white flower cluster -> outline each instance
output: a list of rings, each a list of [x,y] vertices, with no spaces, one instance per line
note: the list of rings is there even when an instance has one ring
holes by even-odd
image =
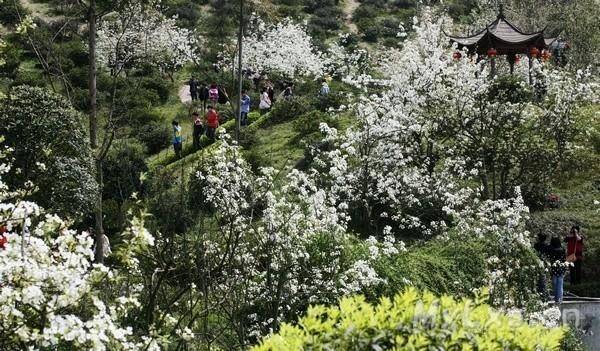
[[[117,71],[134,66],[141,63],[147,63],[154,64],[162,68],[174,69],[181,66],[187,62],[198,60],[198,40],[195,34],[184,28],[177,27],[176,18],[166,18],[155,4],[143,5],[136,3],[127,7],[123,11],[107,15],[99,25],[97,35],[97,53],[98,61],[103,65]]]
[[[346,207],[335,196],[317,186],[318,173],[314,171],[304,172],[293,170],[282,179],[277,179],[278,173],[271,169],[263,169],[259,175],[252,174],[248,164],[240,157],[240,149],[224,141],[215,152],[213,159],[196,175],[202,187],[202,197],[205,204],[209,204],[214,212],[214,217],[220,228],[220,233],[203,241],[206,252],[203,261],[215,265],[206,268],[211,271],[225,270],[229,273],[213,282],[223,294],[242,289],[244,293],[245,305],[254,310],[264,312],[252,316],[251,335],[262,335],[306,308],[309,303],[332,303],[345,294],[355,293],[384,282],[377,275],[371,264],[374,258],[361,256],[350,260],[344,253],[348,237],[346,233]],[[394,239],[389,238],[380,246],[387,256],[395,254],[403,248],[394,246]],[[231,257],[230,266],[226,268],[219,266],[223,261],[220,257]],[[279,188],[272,185],[277,182],[283,182]]]
[[[276,71],[289,77],[302,76],[311,76],[318,77],[324,75],[325,63],[323,56],[314,46],[310,37],[303,26],[294,22],[289,18],[275,24],[267,24],[258,17],[254,17],[252,29],[244,38],[244,42],[242,62],[245,69],[260,72]]]
[[[0,251],[0,324],[5,332],[3,344],[11,348],[44,349],[67,348],[95,350],[109,350],[113,349],[136,350],[147,346],[145,341],[135,341],[131,327],[121,325],[121,319],[129,313],[130,307],[140,306],[134,295],[125,296],[110,303],[100,301],[99,285],[113,279],[113,272],[106,266],[93,264],[92,238],[87,232],[79,233],[68,228],[67,224],[56,216],[46,215],[36,204],[15,199],[19,192],[8,192],[6,186],[2,181],[2,175],[11,167],[4,162],[0,166],[0,224],[6,231],[3,235],[6,241]],[[4,160],[4,153],[0,153],[0,161]]]

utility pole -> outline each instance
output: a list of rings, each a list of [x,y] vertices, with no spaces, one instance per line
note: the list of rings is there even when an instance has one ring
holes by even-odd
[[[238,41],[238,95],[237,99],[238,101],[238,105],[236,123],[236,140],[239,145],[239,140],[241,121],[241,98],[243,82],[242,81],[242,56],[243,22],[243,10],[244,0],[240,0],[240,9]]]

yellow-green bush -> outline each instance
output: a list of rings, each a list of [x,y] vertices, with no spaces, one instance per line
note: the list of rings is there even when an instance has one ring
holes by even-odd
[[[549,329],[539,326],[529,325],[521,319],[503,314],[483,303],[483,299],[473,301],[468,299],[456,300],[448,296],[437,297],[430,293],[421,293],[411,288],[391,299],[383,297],[376,306],[370,304],[361,296],[345,298],[341,300],[339,306],[330,307],[316,306],[309,308],[307,315],[300,320],[297,326],[283,324],[278,334],[271,335],[262,341],[260,345],[254,347],[253,351],[284,350],[288,351],[303,350],[540,350],[558,350],[565,331],[559,328]]]

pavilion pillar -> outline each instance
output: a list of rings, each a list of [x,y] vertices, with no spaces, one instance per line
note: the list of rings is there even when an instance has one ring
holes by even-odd
[[[528,55],[528,68],[529,84],[531,85],[533,84],[532,69],[532,63],[533,59],[531,55]]]
[[[491,57],[490,60],[490,74],[492,78],[496,76],[496,59],[495,57]]]

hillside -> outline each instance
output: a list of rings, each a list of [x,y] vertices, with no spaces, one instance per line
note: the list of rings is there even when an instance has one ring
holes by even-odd
[[[539,0],[505,1],[498,8],[487,1],[281,0],[244,1],[240,19],[240,0],[204,0],[122,1],[0,0],[0,293],[3,297],[0,322],[5,332],[0,349],[115,350],[183,350],[422,349],[451,350],[464,348],[581,351],[593,341],[596,325],[562,324],[563,300],[577,297],[600,298],[600,77],[596,52],[600,45],[595,0],[556,4]],[[243,27],[241,73],[238,69],[238,29]],[[487,27],[485,36],[463,39]]]

